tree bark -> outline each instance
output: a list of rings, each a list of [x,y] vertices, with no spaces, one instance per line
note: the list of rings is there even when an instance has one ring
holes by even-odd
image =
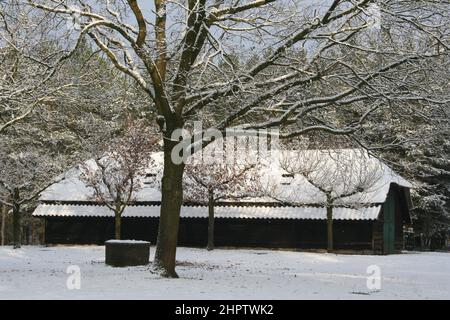
[[[116,212],[115,215],[115,238],[116,240],[120,240],[121,238],[121,216],[120,214]]]
[[[14,189],[13,200],[13,248],[16,249],[21,247],[22,233],[21,218],[20,209],[20,205],[18,201],[20,195],[18,189]]]
[[[1,242],[1,246],[4,246],[5,244],[5,231],[6,217],[8,210],[8,208],[4,205],[2,205],[2,210],[1,215],[2,213],[1,222],[1,227],[0,234]]]
[[[28,228],[28,237],[27,241],[28,245],[32,245],[34,240],[33,241],[34,235],[34,228],[32,220],[30,218],[30,221],[27,228]]]
[[[170,135],[166,135],[164,142],[164,167],[161,185],[162,194],[161,207],[159,226],[154,265],[162,271],[162,276],[177,278],[178,276],[175,270],[176,258],[176,250],[178,237],[179,221],[181,207],[183,198],[182,183],[182,179],[184,171],[184,163],[180,164],[174,164],[171,158],[172,149],[178,142],[170,140]]]
[[[327,208],[327,242],[328,242],[327,246],[327,250],[329,253],[333,252],[333,223],[332,210],[332,206],[328,205]]]
[[[215,206],[214,199],[214,193],[213,191],[209,191],[208,212],[208,233],[207,250],[213,250],[214,248],[214,204]]]

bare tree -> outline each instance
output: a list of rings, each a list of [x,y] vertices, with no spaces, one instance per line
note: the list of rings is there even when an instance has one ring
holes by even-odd
[[[33,208],[40,193],[60,175],[71,166],[92,154],[95,145],[112,135],[126,113],[133,112],[141,114],[142,108],[135,85],[116,72],[107,60],[99,59],[87,43],[81,42],[69,51],[63,50],[64,44],[71,41],[64,30],[56,31],[67,22],[63,17],[57,18],[52,14],[43,11],[38,12],[23,1],[0,2],[0,201],[12,212],[14,247],[20,247],[22,226],[28,224],[26,213]]]
[[[379,183],[382,178],[383,169],[376,159],[370,158],[367,152],[363,150],[351,149],[337,149],[335,150],[308,150],[292,151],[284,153],[280,160],[281,168],[291,175],[301,175],[308,183],[314,187],[312,192],[317,192],[323,195],[322,200],[317,203],[325,206],[327,214],[327,248],[328,252],[333,252],[333,208],[339,205],[349,207],[358,207],[365,203],[369,194],[379,187]]]
[[[166,276],[176,277],[175,260],[180,210],[183,197],[182,179],[185,165],[172,162],[171,152],[179,141],[171,136],[189,120],[203,118],[212,127],[222,131],[229,127],[241,124],[246,129],[281,127],[281,137],[289,139],[317,130],[339,135],[349,135],[364,130],[370,123],[372,116],[387,109],[406,105],[410,108],[424,104],[435,106],[448,102],[448,92],[440,93],[427,85],[426,74],[434,72],[430,65],[437,57],[448,54],[448,13],[446,1],[335,0],[323,1],[320,6],[315,2],[283,0],[185,0],[154,0],[152,4],[145,7],[136,0],[102,2],[86,0],[27,0],[35,8],[78,21],[73,36],[78,44],[87,37],[122,72],[134,80],[146,93],[152,108],[156,111],[164,139],[164,171],[162,181],[162,203],[155,262]],[[234,55],[240,53],[237,60]]]
[[[255,197],[261,193],[261,189],[259,185],[258,164],[256,162],[241,156],[230,161],[225,160],[223,153],[219,151],[220,155],[213,152],[206,155],[208,159],[195,156],[190,158],[190,161],[186,165],[186,175],[184,179],[185,201],[192,202],[200,202],[207,203],[208,207],[208,233],[207,250],[214,250],[214,220],[215,218],[214,209],[218,201],[225,200],[231,200],[238,201],[244,198]]]
[[[14,248],[20,248],[22,239],[22,214],[26,206],[30,205],[39,195],[53,183],[57,180],[51,178],[60,175],[62,162],[50,157],[39,155],[36,151],[31,149],[26,152],[12,153],[5,154],[0,152],[0,203],[12,209],[13,227],[13,244]]]
[[[93,189],[93,198],[106,206],[114,212],[115,220],[115,239],[121,239],[121,217],[126,207],[134,201],[136,194],[142,187],[145,171],[151,164],[151,152],[155,150],[155,146],[156,142],[152,133],[144,122],[129,119],[126,124],[124,129],[124,133],[111,141],[104,143],[103,147],[99,147],[100,155],[91,162],[87,162],[80,166],[81,172],[80,176],[87,186]]]
[[[92,155],[100,141],[106,141],[116,131],[122,115],[119,111],[125,112],[123,105],[126,101],[123,97],[123,93],[127,88],[120,89],[120,82],[116,80],[116,85],[110,93],[92,95],[89,90],[78,91],[72,87],[70,93],[73,97],[64,100],[64,95],[57,95],[52,103],[43,105],[23,119],[7,129],[0,133],[0,202],[7,206],[12,213],[13,231],[13,242],[15,247],[20,247],[22,227],[32,221],[23,219],[26,215],[35,205],[40,193],[53,183],[69,168]],[[96,74],[94,89],[100,84],[104,85],[106,80],[111,81],[112,77],[98,78],[99,64],[88,63],[90,74]],[[73,65],[80,65],[79,60],[85,61],[84,58],[72,60]],[[55,113],[55,108],[62,108],[61,112]]]
[[[85,69],[79,74],[73,71],[68,73],[63,70],[75,51],[65,52],[60,46],[67,41],[65,32],[60,32],[56,37],[54,31],[63,22],[44,12],[40,13],[25,5],[23,1],[12,0],[0,3],[0,133],[4,131],[17,122],[23,121],[40,107],[54,104],[56,100],[70,101],[74,97],[70,93],[70,88],[89,85],[91,76],[90,71]]]

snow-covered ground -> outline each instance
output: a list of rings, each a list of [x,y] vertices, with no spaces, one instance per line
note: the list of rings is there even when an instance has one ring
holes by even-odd
[[[41,247],[32,246],[14,250],[10,247],[0,247],[0,299],[432,299],[450,299],[450,253],[407,253],[399,255],[381,256],[346,255],[284,251],[219,249],[209,252],[203,249],[179,248],[177,256],[179,263],[177,270],[181,279],[165,279],[152,272],[151,266],[120,268],[109,267],[104,264],[104,246]],[[368,276],[379,270],[381,274],[381,289],[367,288]],[[67,286],[67,279],[71,285],[79,267],[82,288],[69,290]],[[376,278],[369,278],[369,284],[377,285]],[[151,251],[153,257],[154,250],[152,246]]]

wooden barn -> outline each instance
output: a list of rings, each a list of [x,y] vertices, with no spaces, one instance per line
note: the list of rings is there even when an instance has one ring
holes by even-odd
[[[248,199],[238,202],[225,201],[217,204],[215,211],[215,245],[221,247],[253,247],[276,248],[323,249],[327,246],[326,208],[314,188],[300,177],[294,177],[287,183],[286,178],[276,161],[268,161],[266,168],[269,178],[279,184],[285,193],[295,194],[296,201],[283,202],[271,201],[267,199]],[[411,223],[409,211],[410,206],[409,183],[375,158],[371,158],[371,162],[379,165],[382,177],[376,187],[359,199],[359,205],[350,205],[350,200],[337,204],[333,209],[334,249],[340,250],[378,254],[389,254],[398,252],[403,249],[403,226]],[[65,180],[55,184],[42,194],[39,205],[32,215],[45,219],[45,238],[47,244],[101,244],[114,237],[114,215],[110,210],[98,203],[92,201],[91,192],[80,180],[78,170],[75,168],[68,172]],[[160,207],[160,191],[149,183],[136,194],[136,201],[126,208],[122,216],[122,238],[156,242]],[[205,247],[207,242],[208,210],[207,205],[193,204],[185,204],[181,210],[179,237],[179,246]],[[160,158],[161,154],[155,154],[156,159]]]

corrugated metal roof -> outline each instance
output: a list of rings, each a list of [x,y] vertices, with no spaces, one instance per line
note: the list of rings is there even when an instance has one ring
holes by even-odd
[[[257,206],[219,206],[215,208],[215,218],[222,218],[267,219],[301,219],[322,220],[326,220],[326,208],[322,207],[279,207]],[[53,216],[62,217],[113,217],[114,213],[105,206],[83,205],[74,205],[40,204],[34,212],[32,216],[49,217]],[[381,204],[376,206],[356,208],[349,208],[339,207],[333,209],[333,220],[376,220],[381,208]],[[159,217],[160,211],[160,206],[157,205],[153,206],[127,206],[122,217]],[[183,206],[181,210],[181,218],[208,218],[208,208],[199,206]]]

